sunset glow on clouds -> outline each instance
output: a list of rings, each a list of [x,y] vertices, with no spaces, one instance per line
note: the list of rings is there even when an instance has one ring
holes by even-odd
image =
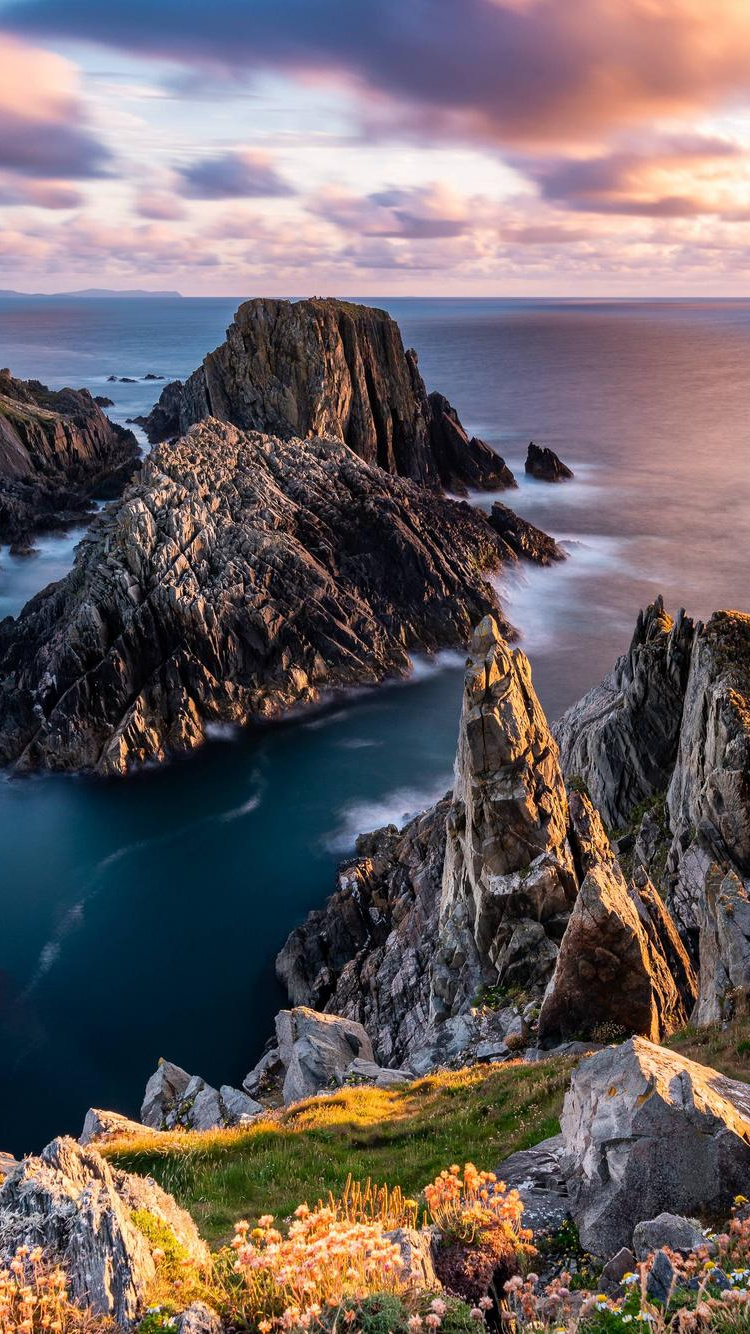
[[[0,286],[54,290],[87,285],[177,287],[187,293],[263,294],[346,293],[742,294],[750,276],[750,4],[745,0],[423,0],[214,0],[212,6],[190,0],[0,0]]]

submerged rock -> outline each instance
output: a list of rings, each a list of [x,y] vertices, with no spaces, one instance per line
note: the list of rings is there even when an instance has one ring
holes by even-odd
[[[278,440],[213,421],[196,425],[182,441],[154,449],[120,503],[98,518],[68,577],[37,595],[16,621],[0,627],[0,760],[22,768],[89,769],[108,775],[200,745],[210,723],[238,723],[274,717],[294,703],[313,701],[331,687],[378,682],[391,673],[405,675],[411,667],[409,651],[466,643],[474,623],[494,605],[495,596],[481,574],[514,557],[478,510],[367,465],[343,444],[330,440]]]
[[[571,479],[574,475],[571,469],[563,463],[555,452],[546,447],[540,447],[531,442],[528,447],[525,469],[526,474],[547,482],[557,482]]]
[[[120,492],[141,458],[134,434],[109,421],[86,389],[52,391],[37,381],[20,381],[6,369],[0,371],[0,541],[24,541],[34,529],[63,526],[81,518],[91,507],[91,496]]]
[[[618,1047],[609,1047],[582,1061],[573,1074],[561,1121],[564,1144],[564,1163],[573,1217],[578,1225],[582,1244],[597,1255],[610,1256],[618,1247],[629,1245],[637,1222],[662,1210],[688,1215],[698,1211],[710,1216],[728,1212],[735,1194],[746,1189],[750,1167],[750,1087],[638,1037]]]
[[[221,346],[209,354],[187,381],[168,384],[143,426],[152,443],[183,434],[190,426],[209,417],[283,438],[325,436],[345,442],[361,458],[390,472],[429,485],[442,485],[453,491],[470,486],[497,489],[514,483],[505,463],[483,441],[468,439],[453,408],[442,395],[427,396],[414,351],[405,352],[398,326],[385,311],[341,300],[318,298],[294,302],[262,298],[241,304]]]

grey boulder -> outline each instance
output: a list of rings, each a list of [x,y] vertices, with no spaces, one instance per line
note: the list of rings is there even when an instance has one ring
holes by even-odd
[[[585,1060],[574,1070],[561,1121],[564,1148],[563,1164],[571,1200],[571,1213],[579,1227],[582,1244],[597,1255],[608,1256],[631,1241],[635,1225],[646,1215],[665,1209],[683,1214],[728,1212],[735,1194],[746,1188],[750,1172],[750,1085],[734,1081],[641,1038],[633,1038],[619,1047],[606,1048]]]
[[[653,1219],[642,1221],[636,1226],[633,1236],[633,1250],[639,1260],[645,1259],[649,1254],[664,1247],[679,1252],[689,1252],[698,1248],[706,1243],[700,1221],[667,1212],[663,1212]]]
[[[191,1258],[200,1265],[208,1262],[208,1253],[191,1219],[155,1182],[116,1171],[91,1147],[83,1148],[68,1138],[55,1139],[39,1156],[27,1158],[7,1177],[0,1189],[0,1264],[7,1264],[21,1245],[41,1246],[49,1263],[59,1264],[66,1274],[71,1297],[127,1327],[139,1316],[156,1271],[149,1242],[133,1221],[133,1211],[144,1209],[168,1227]]]
[[[91,1107],[87,1112],[78,1142],[82,1146],[130,1135],[142,1135],[150,1133],[159,1133],[153,1128],[134,1121],[116,1112]]]
[[[203,1131],[240,1125],[258,1115],[265,1109],[244,1091],[223,1084],[218,1091],[199,1076],[189,1076],[187,1072],[167,1061],[162,1061],[148,1082],[141,1112],[144,1124],[156,1129],[172,1129],[179,1126],[190,1130]]]
[[[320,1013],[303,1006],[288,1010],[282,1010],[276,1017],[276,1030],[280,1059],[284,1068],[283,1099],[286,1104],[312,1096],[329,1086],[340,1083],[355,1057],[374,1063],[374,1054],[371,1041],[361,1024],[338,1016]]]

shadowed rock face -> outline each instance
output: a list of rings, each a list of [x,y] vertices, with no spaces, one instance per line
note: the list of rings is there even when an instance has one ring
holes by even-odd
[[[462,492],[468,487],[498,489],[516,484],[502,459],[482,441],[468,438],[453,408],[441,394],[427,396],[414,351],[405,351],[398,326],[385,311],[343,301],[315,299],[295,302],[266,299],[249,300],[239,308],[225,340],[186,381],[169,384],[143,425],[150,441],[157,442],[179,435],[209,415],[242,428],[287,437],[326,436],[344,441],[361,458],[390,472],[425,484]]]
[[[91,496],[117,496],[141,459],[134,434],[109,421],[86,390],[51,391],[37,381],[16,381],[6,369],[0,373],[0,541],[20,541],[36,528],[60,526],[80,518],[90,507]]]
[[[629,652],[618,660],[611,674],[568,710],[553,727],[566,777],[582,777],[594,803],[609,826],[619,829],[627,824],[636,805],[666,789],[677,757],[684,698],[694,634],[694,623],[681,611],[674,622],[666,613],[660,597],[645,612],[640,614]]]
[[[179,443],[155,448],[118,506],[98,518],[70,576],[36,596],[17,620],[0,626],[0,758],[23,768],[87,768],[102,773],[124,773],[129,766],[199,745],[210,721],[242,723],[275,715],[294,702],[313,701],[325,688],[380,681],[385,675],[409,671],[409,651],[466,643],[473,624],[494,605],[494,595],[480,573],[514,556],[478,511],[365,464],[340,442],[322,439],[282,441],[212,421],[198,425]]]
[[[547,482],[557,482],[571,479],[574,475],[572,471],[559,457],[555,452],[546,447],[540,447],[531,442],[528,447],[525,469],[526,474]]]

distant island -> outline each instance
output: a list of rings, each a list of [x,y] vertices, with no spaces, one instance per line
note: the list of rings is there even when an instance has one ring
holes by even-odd
[[[58,293],[22,292],[11,289],[0,289],[0,298],[24,297],[45,298],[67,297],[82,298],[140,298],[144,299],[167,298],[182,298],[182,294],[175,290],[116,289],[100,288],[89,288]]]

